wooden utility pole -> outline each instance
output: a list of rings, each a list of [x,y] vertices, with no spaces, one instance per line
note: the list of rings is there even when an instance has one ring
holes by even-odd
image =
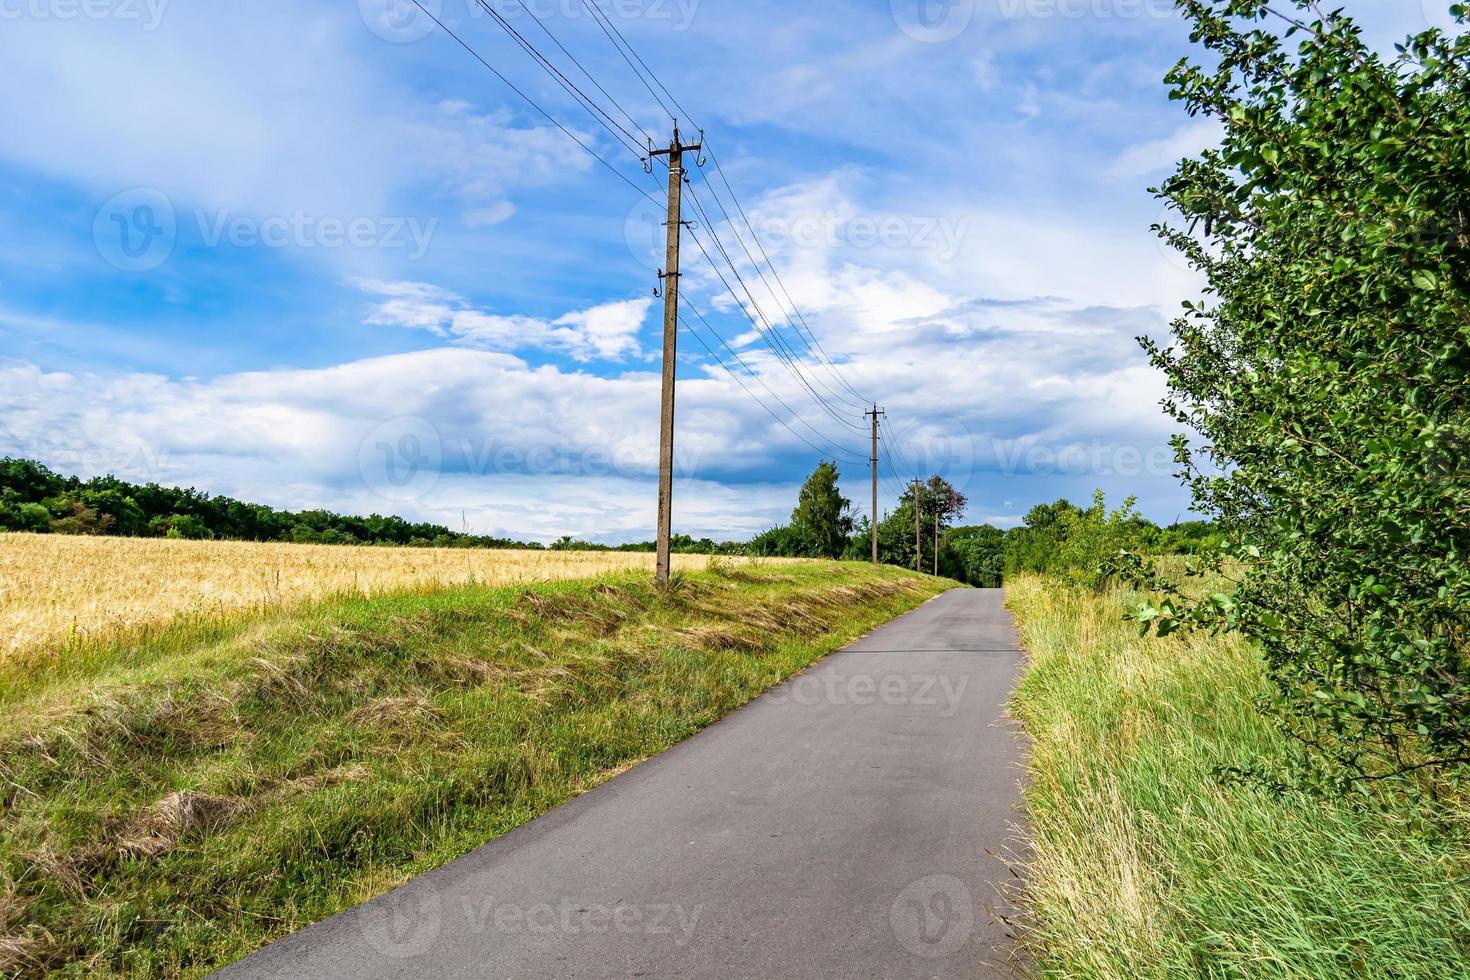
[[[871,417],[872,453],[870,457],[872,477],[872,508],[870,512],[871,562],[875,564],[879,563],[878,535],[878,511],[879,421],[880,414],[885,414],[875,403],[871,412],[864,414]]]
[[[658,502],[656,581],[660,587],[668,584],[671,568],[673,450],[678,317],[678,295],[680,275],[680,250],[682,226],[681,203],[683,176],[683,153],[702,150],[702,142],[691,145],[682,145],[676,121],[671,144],[667,150],[654,150],[650,144],[648,165],[651,169],[652,158],[667,155],[669,167],[666,270],[659,273],[664,285],[664,322]]]
[[[921,531],[921,484],[917,477],[914,481],[914,498],[916,545],[915,572],[922,572],[921,542],[922,538]]]

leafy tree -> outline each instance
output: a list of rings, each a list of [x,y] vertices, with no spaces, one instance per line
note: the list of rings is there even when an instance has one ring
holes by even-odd
[[[916,536],[915,498],[911,484],[894,510],[879,522],[878,531],[880,562],[913,569],[918,567]]]
[[[940,535],[949,529],[953,519],[962,516],[968,505],[968,499],[940,475],[933,475],[923,487],[922,502],[924,528],[930,544],[929,566],[936,570],[943,559]]]
[[[52,530],[60,534],[85,535],[106,535],[111,533],[115,523],[111,515],[103,514],[79,501],[62,498],[51,512],[61,511],[61,516],[56,517],[51,524]]]
[[[1218,551],[1225,541],[1214,523],[1203,521],[1188,521],[1171,525],[1150,536],[1148,542],[1150,552],[1157,554],[1181,554],[1200,555]]]
[[[149,521],[143,511],[128,493],[129,487],[116,481],[98,484],[94,481],[79,492],[76,499],[101,516],[101,520],[107,525],[108,533],[129,536],[137,536],[147,534],[149,530]]]
[[[1135,508],[1136,500],[1130,497],[1116,510],[1108,512],[1103,491],[1097,490],[1094,495],[1092,506],[1085,510],[1072,509],[1062,513],[1059,524],[1059,543],[1051,560],[1052,570],[1078,585],[1100,590],[1113,577],[1108,563],[1122,551],[1143,547],[1157,530],[1155,526],[1141,519]]]
[[[872,556],[871,544],[872,540],[871,530],[872,526],[870,516],[865,514],[857,520],[842,556],[844,560],[853,561],[870,561]]]
[[[1006,575],[1028,572],[1048,572],[1056,568],[1055,556],[1063,542],[1067,521],[1080,510],[1064,498],[1053,503],[1036,505],[1026,515],[1021,526],[1009,532],[1006,539],[1004,568]]]
[[[792,514],[791,530],[801,543],[803,553],[818,557],[841,558],[855,524],[850,512],[851,501],[842,496],[838,484],[840,472],[834,463],[824,461],[819,465],[800,490],[798,503]]]
[[[1470,482],[1464,462],[1470,423],[1470,34],[1418,33],[1385,58],[1366,46],[1351,19],[1302,0],[1179,0],[1209,58],[1179,63],[1167,79],[1191,115],[1212,116],[1223,128],[1223,146],[1183,163],[1160,191],[1183,220],[1159,231],[1209,279],[1206,302],[1186,306],[1169,347],[1142,341],[1172,389],[1165,407],[1198,437],[1175,442],[1199,510],[1217,517],[1243,578],[1237,590],[1192,602],[1174,585],[1169,600],[1137,610],[1145,626],[1168,632],[1186,624],[1241,630],[1263,648],[1289,732],[1341,764],[1344,778],[1380,778],[1406,769],[1470,764]]]
[[[989,525],[953,528],[945,535],[941,553],[941,574],[983,588],[997,588],[1003,584],[1007,532]]]
[[[163,535],[243,540],[389,544],[436,543],[447,546],[491,548],[539,548],[504,538],[456,534],[439,525],[410,523],[399,517],[350,517],[319,510],[294,514],[225,497],[213,497],[192,489],[132,485],[109,475],[85,481],[72,477],[61,477],[35,461],[0,458],[0,530],[44,530],[80,534]]]
[[[55,496],[64,491],[66,485],[63,480],[44,466],[30,460],[6,458],[0,461],[0,484],[17,494],[20,500],[38,502],[47,497]]]

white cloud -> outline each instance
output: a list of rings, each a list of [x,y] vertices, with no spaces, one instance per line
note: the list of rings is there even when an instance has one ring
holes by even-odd
[[[507,192],[555,184],[593,165],[584,154],[567,152],[567,137],[548,124],[522,125],[505,108],[482,111],[461,101],[425,102],[382,62],[394,50],[375,42],[357,16],[356,5],[292,5],[171,4],[156,31],[126,20],[7,19],[0,35],[0,58],[27,86],[0,86],[0,159],[85,188],[100,202],[128,187],[153,187],[168,196],[181,215],[199,209],[260,218],[304,213],[319,218],[383,218],[421,213],[407,206],[421,186],[447,193],[464,208],[466,223],[475,228],[509,217]]]
[[[538,349],[564,352],[581,363],[596,360],[615,361],[641,354],[638,337],[653,301],[646,298],[602,304],[586,310],[573,312],[550,321],[522,315],[499,315],[472,308],[465,299],[439,287],[424,283],[356,279],[351,282],[367,293],[385,297],[371,310],[366,323],[425,330],[439,336],[454,337],[465,343],[486,349],[507,351]]]
[[[1039,88],[1033,83],[1028,83],[1025,87],[1021,98],[1017,104],[1015,111],[1022,118],[1028,120],[1034,120],[1041,116],[1042,110]]]
[[[0,452],[37,457],[67,472],[104,472],[201,488],[282,506],[404,513],[458,526],[460,509],[483,531],[548,540],[564,533],[614,540],[646,539],[652,526],[659,375],[644,369],[607,377],[529,364],[511,354],[467,347],[444,347],[318,369],[251,372],[204,380],[175,380],[145,373],[85,374],[46,371],[23,361],[0,361]],[[1162,382],[1130,348],[1130,337],[1160,324],[1153,310],[1079,306],[1059,300],[904,304],[900,282],[853,269],[850,300],[822,311],[822,324],[852,355],[843,372],[859,390],[885,392],[887,444],[908,463],[945,473],[971,494],[976,514],[1013,512],[1004,499],[1054,495],[1026,453],[1075,446],[1148,451],[1166,447],[1168,427],[1156,409]],[[752,350],[745,359],[761,380],[745,382],[784,418],[775,395],[800,412],[805,422],[777,422],[716,365],[680,382],[676,518],[681,529],[717,537],[741,537],[787,518],[798,478],[821,456],[840,453],[850,497],[865,502],[865,436],[818,413],[799,380],[766,351]],[[573,315],[566,324],[456,310],[439,328],[457,336],[469,322],[499,338],[569,331],[590,351],[622,349],[640,301]],[[364,446],[398,444],[391,434],[416,419],[431,427],[441,475],[424,495],[403,500],[364,461]],[[377,284],[386,302],[442,302],[443,292],[423,284]],[[1139,480],[1111,472],[1082,472],[1069,492],[1083,496],[1098,484],[1133,493]],[[885,506],[896,491],[885,473]]]
[[[1223,135],[1221,125],[1216,120],[1202,120],[1191,124],[1164,138],[1129,146],[1104,173],[1111,179],[1124,179],[1148,176],[1173,167],[1182,159],[1196,155],[1208,148],[1218,146]]]
[[[476,228],[490,227],[505,222],[514,216],[516,209],[509,201],[501,201],[487,207],[468,211],[464,216],[465,225]]]
[[[969,61],[970,76],[979,90],[988,92],[994,89],[999,79],[999,73],[996,64],[995,51],[983,50]]]
[[[529,365],[509,355],[453,347],[353,362],[325,369],[241,373],[207,381],[177,381],[146,374],[101,375],[46,371],[22,361],[0,361],[0,453],[34,457],[69,473],[113,473],[129,479],[189,486],[283,507],[325,507],[359,513],[392,512],[458,526],[461,509],[484,532],[550,541],[563,533],[614,541],[650,538],[656,494],[659,377],[646,371],[610,378]],[[753,418],[741,392],[718,381],[692,379],[681,386],[683,408],[676,466],[676,509],[680,529],[702,535],[748,536],[785,517],[796,489],[779,480],[745,479],[738,486],[722,484],[708,475],[755,469],[786,443]],[[422,494],[402,495],[385,478],[373,446],[396,446],[398,431],[430,434],[417,445],[442,472]]]
[[[573,356],[584,361],[595,359],[615,360],[640,354],[638,336],[652,304],[652,299],[641,298],[633,300],[604,304],[585,311],[570,313],[554,321],[553,325],[559,329],[554,336],[563,339]]]

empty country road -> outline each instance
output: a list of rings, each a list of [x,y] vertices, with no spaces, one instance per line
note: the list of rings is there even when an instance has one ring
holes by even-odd
[[[387,895],[277,942],[217,975],[230,979],[659,977],[736,978],[967,978],[1010,976],[1004,886],[1015,879],[1000,856],[1013,848],[1022,745],[1003,708],[1022,666],[1018,642],[999,590],[954,590],[866,636],[688,740],[513,832]]]

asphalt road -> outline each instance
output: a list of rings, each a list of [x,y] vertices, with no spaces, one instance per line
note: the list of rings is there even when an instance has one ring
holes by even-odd
[[[1003,856],[1012,852],[1022,745],[1002,708],[1021,667],[1016,637],[999,591],[957,589],[880,628],[698,735],[529,824],[387,895],[284,939],[219,974],[229,979],[658,977],[729,978],[967,978],[1009,976],[1005,888],[1014,880]]]

